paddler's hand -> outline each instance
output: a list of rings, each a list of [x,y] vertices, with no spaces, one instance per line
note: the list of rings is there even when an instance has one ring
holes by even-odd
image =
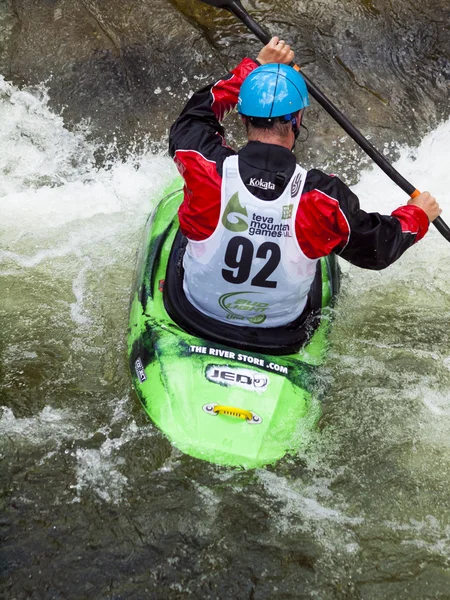
[[[279,40],[278,36],[274,36],[266,46],[262,48],[257,57],[258,62],[262,65],[272,63],[290,64],[293,60],[294,56],[294,52],[284,40]]]
[[[407,204],[412,205],[418,206],[423,209],[427,216],[430,222],[434,221],[442,212],[442,210],[434,197],[428,192],[423,192],[415,197],[410,199]]]

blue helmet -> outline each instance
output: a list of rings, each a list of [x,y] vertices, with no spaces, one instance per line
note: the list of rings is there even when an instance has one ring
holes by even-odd
[[[308,92],[304,78],[293,67],[282,64],[265,64],[252,71],[245,79],[241,87],[238,102],[238,112],[244,116],[259,118],[273,118],[287,116],[309,106]]]

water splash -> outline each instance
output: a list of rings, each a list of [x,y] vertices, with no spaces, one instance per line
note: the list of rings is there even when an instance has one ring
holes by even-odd
[[[306,455],[292,459],[293,469],[305,465],[298,475],[262,469],[248,486],[246,475],[224,472],[190,460],[171,448],[142,415],[131,396],[125,344],[130,286],[142,228],[149,210],[176,173],[170,160],[149,150],[97,167],[94,147],[85,131],[68,132],[61,118],[48,109],[45,91],[21,91],[2,80],[0,86],[0,309],[4,378],[0,383],[3,411],[0,422],[3,458],[12,471],[21,470],[23,460],[58,489],[58,496],[43,487],[36,498],[25,483],[16,494],[55,509],[59,501],[65,518],[68,503],[75,513],[89,504],[118,504],[131,523],[138,496],[150,526],[144,535],[181,535],[205,548],[204,539],[212,540],[201,560],[219,561],[224,552],[229,560],[250,535],[251,555],[265,557],[267,548],[296,548],[298,540],[318,552],[314,568],[324,586],[316,582],[310,596],[326,598],[336,579],[357,578],[356,562],[363,575],[372,573],[377,560],[387,564],[392,556],[400,556],[406,569],[414,571],[414,560],[448,562],[448,510],[441,498],[448,492],[450,412],[448,405],[450,382],[449,338],[445,324],[449,319],[448,244],[434,231],[384,273],[371,273],[348,266],[332,332],[330,360],[322,373],[326,394],[321,432],[312,436]],[[418,187],[432,191],[444,205],[444,220],[449,218],[447,147],[450,134],[450,120],[429,134],[416,149],[402,148],[397,168]],[[364,171],[355,189],[364,209],[389,213],[407,198],[376,167]],[[259,533],[247,532],[244,518],[233,532],[222,515],[245,513],[248,506],[265,514]],[[163,510],[169,497],[178,514]],[[155,490],[159,494],[157,515],[152,503]],[[173,561],[183,563],[183,555],[175,550]],[[286,567],[271,557],[266,564]],[[83,516],[97,523],[97,514]]]

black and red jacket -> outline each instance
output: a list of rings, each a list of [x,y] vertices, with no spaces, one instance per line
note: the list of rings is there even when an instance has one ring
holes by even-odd
[[[360,209],[358,197],[337,177],[312,169],[308,173],[296,217],[296,234],[301,249],[308,258],[316,259],[334,252],[355,265],[370,269],[383,269],[393,263],[411,246],[426,234],[429,224],[426,213],[419,207],[412,205],[401,206],[389,216],[366,212]],[[259,65],[247,57],[226,77],[194,94],[171,129],[169,142],[171,155],[185,181],[184,200],[179,210],[180,227],[184,235],[191,240],[204,240],[212,234],[218,223],[220,214],[222,170],[224,159],[236,153],[225,141],[222,120],[236,106],[241,85],[246,76]],[[261,199],[271,201],[282,193],[294,172],[296,161],[294,154],[284,147],[253,141],[238,152],[241,178],[251,193]]]

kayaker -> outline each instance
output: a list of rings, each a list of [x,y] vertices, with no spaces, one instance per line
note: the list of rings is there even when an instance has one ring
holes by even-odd
[[[188,241],[183,260],[184,274],[183,288],[189,302],[204,315],[227,324],[266,328],[288,326],[302,315],[319,259],[333,252],[357,266],[369,269],[385,269],[426,234],[430,222],[440,215],[441,209],[433,197],[426,191],[397,209],[389,216],[361,211],[357,196],[338,178],[314,169],[307,171],[297,163],[293,149],[305,110],[309,103],[306,85],[301,75],[289,65],[295,54],[284,41],[274,36],[254,60],[246,58],[227,76],[193,94],[170,131],[170,152],[185,182],[183,202],[179,210],[180,229]],[[237,106],[247,132],[248,142],[238,153],[225,142],[222,120]]]

